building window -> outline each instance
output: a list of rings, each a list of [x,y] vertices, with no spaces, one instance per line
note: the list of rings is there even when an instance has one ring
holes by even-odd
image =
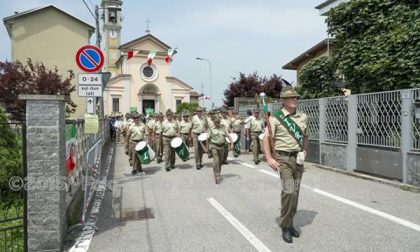
[[[140,75],[142,79],[148,82],[154,81],[157,77],[158,76],[158,72],[156,66],[152,64],[150,64],[144,63],[140,68]]]
[[[143,74],[146,78],[150,78],[152,77],[154,72],[153,70],[154,69],[148,66],[147,66],[143,68]]]
[[[112,100],[113,108],[113,112],[119,112],[119,98],[113,98]]]
[[[176,101],[176,109],[178,109],[178,108],[182,102],[182,100],[178,99]]]

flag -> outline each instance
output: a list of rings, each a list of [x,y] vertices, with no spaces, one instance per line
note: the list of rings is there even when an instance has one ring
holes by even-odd
[[[169,49],[168,50],[168,54],[165,58],[165,61],[168,63],[172,62],[172,58],[175,52],[176,52],[176,48],[171,48]]]
[[[157,52],[158,51],[150,51],[149,55],[148,53],[147,63],[150,64],[152,63],[154,57],[156,56]]]
[[[129,51],[128,52],[128,58],[127,59],[129,60],[135,56],[139,51],[137,50],[133,51],[133,50]]]

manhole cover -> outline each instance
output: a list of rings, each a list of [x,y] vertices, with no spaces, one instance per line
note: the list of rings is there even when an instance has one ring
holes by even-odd
[[[146,209],[134,210],[122,210],[121,216],[121,220],[125,221],[130,220],[140,220],[153,219],[154,217],[153,211],[152,208],[144,208]]]

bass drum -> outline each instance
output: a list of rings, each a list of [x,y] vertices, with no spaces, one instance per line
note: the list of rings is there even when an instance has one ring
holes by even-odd
[[[188,160],[189,158],[189,152],[187,147],[180,137],[174,137],[176,138],[172,139],[170,144],[172,148],[174,148],[177,154],[184,162]]]
[[[135,151],[136,151],[141,163],[144,164],[148,164],[152,162],[155,159],[156,155],[152,148],[150,146],[146,141],[140,141],[135,147]]]

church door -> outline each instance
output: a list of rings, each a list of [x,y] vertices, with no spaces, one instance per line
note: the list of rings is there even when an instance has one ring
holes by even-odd
[[[150,109],[153,109],[153,113],[157,112],[155,110],[155,100],[142,100],[142,105],[143,111],[142,111],[144,115],[146,115],[148,111],[150,114]]]

